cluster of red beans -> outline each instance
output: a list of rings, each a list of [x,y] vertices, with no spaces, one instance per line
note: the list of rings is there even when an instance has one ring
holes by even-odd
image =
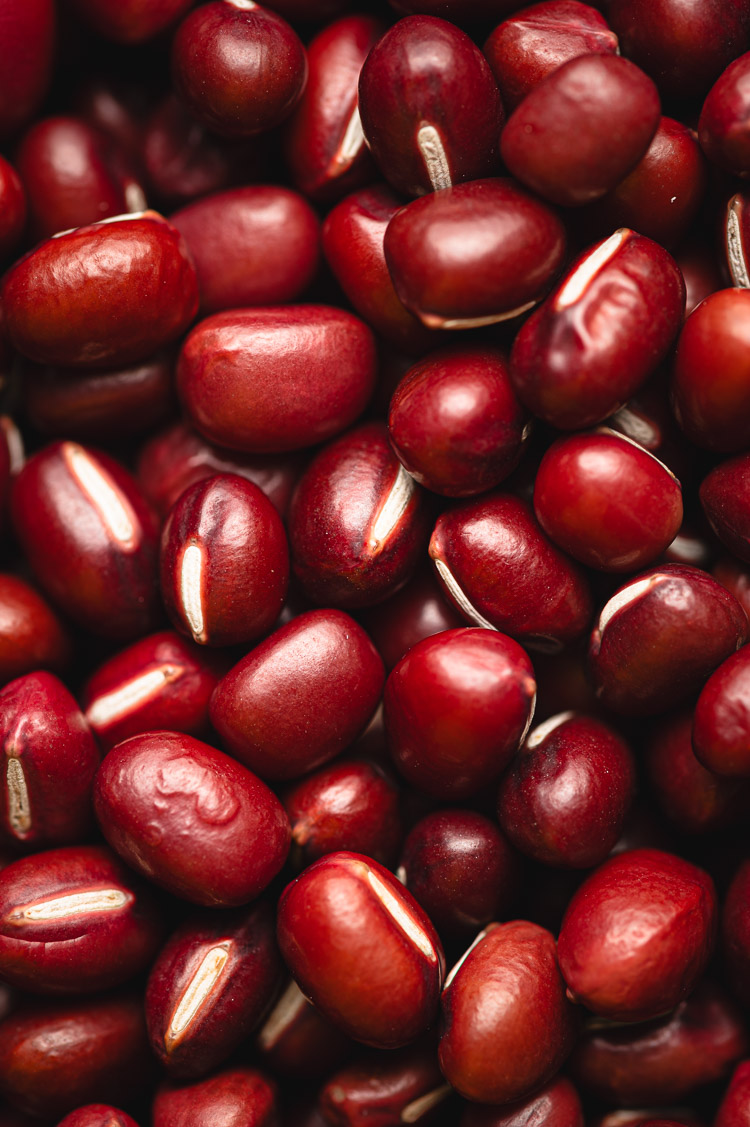
[[[750,3],[745,0],[547,0],[526,8],[516,0],[209,0],[0,0],[0,500],[0,1127],[621,1127],[629,1125],[750,1126],[750,229]]]

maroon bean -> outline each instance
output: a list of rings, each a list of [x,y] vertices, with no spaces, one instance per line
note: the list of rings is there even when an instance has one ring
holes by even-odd
[[[359,107],[365,138],[384,176],[396,190],[412,197],[495,174],[499,167],[498,140],[505,118],[494,76],[484,57],[468,35],[446,20],[416,15],[398,21],[371,50],[364,63],[359,80]],[[469,120],[457,107],[472,106]]]
[[[567,1057],[575,1038],[575,1011],[565,996],[565,987],[558,966],[553,935],[527,920],[503,924],[494,924],[480,934],[448,976],[441,998],[444,1026],[439,1049],[440,1066],[447,1080],[466,1098],[481,1103],[506,1103],[526,1097],[552,1077]]]
[[[538,469],[534,489],[534,512],[545,532],[558,546],[584,564],[606,571],[623,572],[633,571],[656,560],[676,536],[683,519],[682,491],[678,480],[664,464],[637,443],[607,428],[601,428],[595,433],[561,438],[547,450]]]
[[[159,214],[149,211],[85,226],[47,240],[13,266],[5,277],[1,293],[8,335],[17,350],[38,363],[85,368],[131,363],[145,358],[180,335],[193,319],[198,307],[197,279],[182,238]]]
[[[9,683],[0,693],[0,745],[5,763],[5,776],[0,794],[0,841],[15,847],[34,848],[75,843],[86,836],[91,827],[91,793],[94,775],[99,764],[99,752],[89,726],[75,700],[58,678],[46,671],[26,675]]]
[[[576,207],[602,197],[630,172],[645,154],[660,122],[659,93],[651,80],[634,64],[616,55],[587,54],[564,63],[541,81],[512,113],[501,136],[501,155],[506,166],[517,179],[551,203]]]
[[[719,453],[736,453],[750,445],[750,425],[746,422],[750,403],[750,363],[747,358],[750,341],[750,289],[732,288],[710,294],[689,316],[679,336],[672,378],[672,398],[675,415],[682,429],[692,443]]]
[[[276,946],[272,911],[267,903],[258,903],[251,908],[192,917],[171,936],[151,968],[145,997],[146,1017],[150,1041],[156,1056],[172,1078],[196,1078],[216,1069],[252,1031],[270,1005],[281,981],[282,965]]]
[[[632,715],[650,715],[665,711],[702,687],[715,668],[742,645],[748,636],[747,618],[735,598],[705,572],[685,565],[668,564],[641,574],[621,587],[604,606],[590,638],[589,661],[592,679],[598,697],[609,710]]]
[[[2,78],[0,82],[0,136],[6,138],[29,120],[43,99],[51,78],[54,48],[56,44],[56,7],[53,0],[7,0],[3,10],[3,28],[4,62]]]
[[[450,939],[459,938],[466,940],[499,915],[507,915],[518,888],[520,873],[518,858],[495,823],[476,811],[459,809],[444,809],[427,815],[414,824],[404,843],[397,875],[425,911],[440,933]]]
[[[735,779],[721,777],[706,769],[696,757],[692,745],[693,709],[688,709],[666,719],[651,731],[647,746],[646,769],[652,793],[664,814],[682,831],[694,835],[724,830],[740,823],[744,818],[750,791],[747,785]]]
[[[546,865],[586,869],[602,862],[617,842],[628,814],[635,790],[635,764],[629,748],[613,729],[593,718],[563,712],[545,721],[532,730],[501,781],[498,802],[498,821],[509,839],[521,852]]]
[[[201,645],[220,646],[254,642],[272,628],[282,608],[287,592],[289,569],[289,550],[284,526],[276,510],[258,486],[237,475],[218,474],[185,490],[171,511],[162,529],[160,574],[162,596],[168,613],[177,629]]]
[[[113,370],[84,372],[61,368],[39,367],[26,361],[22,389],[25,411],[33,428],[41,435],[101,443],[106,440],[114,442],[146,432],[172,414],[175,405],[174,382],[174,359],[171,353],[161,352],[143,362]]]
[[[147,498],[161,516],[165,517],[186,488],[198,481],[204,480],[220,473],[236,474],[258,485],[283,517],[286,512],[299,470],[298,457],[294,455],[246,455],[214,446],[183,422],[177,422],[153,437],[142,447],[137,463],[137,476]]]
[[[750,1060],[746,1060],[739,1063],[733,1073],[728,1087],[725,1092],[714,1120],[714,1127],[745,1127],[750,1120]]]
[[[379,20],[366,15],[356,14],[338,20],[324,28],[312,39],[307,48],[309,71],[308,82],[301,99],[288,124],[285,139],[285,157],[297,189],[318,202],[332,201],[375,178],[375,168],[364,139],[357,101],[357,88],[361,67],[370,50],[385,31],[385,25]]]
[[[35,239],[45,239],[58,232],[75,228],[127,212],[144,210],[145,202],[143,194],[134,183],[129,194],[108,140],[83,120],[69,116],[54,116],[37,121],[24,135],[17,154],[17,165],[27,193],[30,223]]]
[[[399,299],[429,328],[451,329],[474,327],[508,319],[528,310],[543,297],[563,263],[565,244],[564,228],[555,213],[509,179],[478,180],[429,194],[407,205],[389,222],[384,241],[385,256]]]
[[[328,853],[342,850],[364,854],[389,867],[393,866],[403,835],[399,790],[391,776],[374,762],[340,759],[335,763],[319,769],[288,790],[282,797],[292,829],[292,850],[298,868],[302,868]]]
[[[0,685],[39,668],[60,671],[67,667],[70,658],[71,646],[67,631],[56,614],[39,593],[19,576],[0,572]]]
[[[57,1127],[138,1127],[137,1123],[125,1112],[110,1105],[98,1104],[90,1104],[73,1111],[59,1123]]]
[[[664,95],[680,100],[703,97],[711,84],[725,66],[747,47],[748,33],[746,10],[741,0],[613,0],[608,0],[607,19],[619,37],[622,53],[633,60],[653,77]]]
[[[159,617],[158,592],[156,582],[157,530],[155,517],[131,475],[113,458],[71,442],[56,442],[44,448],[25,463],[12,488],[11,509],[15,530],[36,577],[48,596],[80,625],[97,633],[125,641],[157,625]]]
[[[528,504],[512,496],[498,493],[456,506],[437,519],[430,543],[429,553],[446,594],[468,622],[506,632],[527,645],[553,651],[580,636],[587,626],[591,613],[591,596],[584,574],[548,540],[539,527]]]
[[[316,304],[226,311],[201,321],[183,343],[177,373],[178,389],[187,413],[198,430],[210,441],[249,453],[281,452],[303,448],[327,440],[353,422],[363,410],[371,394],[375,376],[375,347],[371,331],[356,317],[340,309]]]
[[[163,1085],[157,1092],[153,1107],[152,1127],[216,1127],[219,1123],[224,1127],[272,1127],[276,1122],[276,1088],[274,1083],[257,1070],[244,1067],[236,1067],[216,1074],[198,1082],[181,1086]]]
[[[445,599],[432,571],[423,567],[403,588],[384,603],[360,613],[360,619],[379,652],[389,672],[413,645],[425,638],[443,631],[460,627],[464,620]]]
[[[256,897],[279,871],[287,855],[290,833],[289,824],[280,802],[260,780],[227,755],[185,734],[159,731],[130,738],[109,752],[101,766],[95,782],[94,809],[105,837],[131,867],[178,896],[203,906],[228,907],[240,906]]]
[[[191,6],[192,0],[120,0],[115,8],[102,0],[73,0],[73,5],[82,18],[101,35],[116,42],[130,44],[140,43],[152,38],[168,27]]]
[[[747,123],[750,112],[750,95],[748,91],[748,76],[750,72],[750,51],[731,62],[713,85],[704,102],[698,125],[698,136],[704,152],[711,162],[728,172],[742,176],[750,172],[750,128]]]
[[[727,659],[716,669],[703,688],[696,704],[693,720],[693,746],[696,756],[705,768],[723,777],[750,778],[750,655],[744,647]]]
[[[346,1035],[322,1015],[302,994],[294,980],[290,979],[287,986],[270,1012],[255,1039],[255,1045],[264,1065],[281,1076],[297,1080],[316,1080],[329,1075],[349,1054],[353,1044]]]
[[[434,1048],[420,1046],[401,1056],[374,1054],[333,1074],[319,1093],[318,1102],[326,1121],[333,1127],[399,1127],[404,1123],[419,1123],[434,1109],[439,1108],[451,1092],[442,1077]]]
[[[348,609],[372,605],[388,597],[411,577],[428,537],[429,517],[425,494],[399,462],[388,441],[386,428],[380,423],[368,423],[350,431],[324,447],[299,480],[290,507],[288,524],[293,570],[308,598],[316,603]]]
[[[141,998],[137,995],[108,995],[100,998],[29,1005],[22,1006],[0,1025],[0,1091],[14,1108],[46,1120],[61,1117],[84,1104],[96,1101],[129,1101],[145,1087],[152,1074]]]
[[[618,52],[618,39],[597,9],[577,0],[543,0],[510,16],[494,29],[484,45],[484,52],[495,75],[505,107],[513,111],[527,94],[554,70],[569,60],[585,54],[611,55]]]
[[[14,166],[5,157],[0,157],[0,262],[4,263],[20,242],[23,234],[27,212],[27,201],[24,186]]]
[[[306,290],[317,270],[319,251],[319,222],[310,205],[298,194],[281,186],[257,185],[207,195],[174,213],[169,220],[183,236],[195,264],[200,294],[200,313],[204,315],[241,307],[293,302]]]
[[[418,354],[426,350],[435,340],[436,334],[423,326],[412,312],[408,311],[396,293],[384,256],[384,236],[389,223],[401,207],[401,202],[388,187],[377,185],[357,192],[341,201],[329,214],[323,225],[323,249],[329,265],[350,302],[367,323],[393,345],[409,354]]]
[[[389,415],[389,434],[392,445],[403,465],[420,484],[440,494],[453,497],[471,496],[496,486],[509,475],[520,459],[530,427],[527,414],[517,399],[509,377],[507,359],[499,349],[455,347],[449,350],[433,353],[410,369],[399,384],[391,400]]]
[[[722,1079],[737,1060],[748,1051],[747,1033],[740,1012],[722,990],[706,979],[665,1019],[646,1025],[593,1028],[585,1032],[574,1051],[569,1068],[583,1092],[611,1104],[644,1106],[678,1104],[703,1085]]]
[[[200,737],[208,730],[208,702],[223,670],[222,663],[176,633],[165,631],[141,639],[107,660],[95,670],[84,686],[83,703],[87,720],[105,751],[131,736],[154,730],[166,729]]]
[[[443,969],[443,954],[438,938],[427,916],[391,873],[371,859],[358,854],[341,852],[327,855],[306,869],[282,894],[278,908],[278,938],[283,956],[301,989],[321,1012],[356,1040],[378,1048],[396,1048],[415,1040],[432,1022],[436,1014]]]
[[[711,526],[718,537],[735,555],[745,562],[750,562],[750,454],[742,454],[720,463],[709,473],[700,486],[699,494],[702,507]]]
[[[74,994],[113,988],[145,969],[153,958],[163,937],[163,925],[153,893],[142,886],[109,850],[98,846],[77,846],[40,852],[12,863],[0,871],[0,975],[11,984],[38,993]]]
[[[301,96],[307,79],[307,61],[304,47],[296,34],[283,18],[249,0],[213,0],[190,13],[180,23],[172,43],[172,79],[178,93],[192,112],[209,128],[226,137],[245,137],[270,129],[288,117]]]
[[[436,797],[456,801],[472,795],[498,778],[520,745],[531,722],[536,698],[536,685],[532,664],[522,647],[505,635],[492,630],[464,629],[446,631],[417,643],[387,677],[384,699],[384,716],[390,752],[399,771],[411,784]]]
[[[572,898],[563,921],[559,939],[559,959],[570,997],[602,1017],[625,1022],[650,1020],[667,1012],[687,997],[703,971],[712,952],[716,929],[716,895],[712,880],[703,870],[675,855],[652,849],[634,849],[609,859],[589,876]]]
[[[349,615],[337,610],[318,610],[303,613],[271,634],[226,674],[213,693],[210,711],[212,722],[231,754],[266,779],[285,779],[297,777],[331,759],[354,741],[365,728],[379,701],[385,677],[381,660],[367,635]]]
[[[528,1124],[540,1122],[547,1127],[583,1127],[584,1121],[581,1101],[574,1087],[566,1077],[559,1076],[549,1082],[534,1095],[528,1099],[498,1108],[473,1104],[465,1107],[460,1122],[460,1127],[524,1127]]]
[[[667,353],[682,323],[686,291],[678,267],[670,255],[660,245],[624,227],[582,254],[543,305],[527,320],[515,340],[511,355],[511,380],[520,399],[532,412],[559,429],[579,429],[597,423],[623,405],[637,391]]]

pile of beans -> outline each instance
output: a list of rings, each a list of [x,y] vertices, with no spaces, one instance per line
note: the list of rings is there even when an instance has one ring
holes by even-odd
[[[0,1127],[750,1127],[750,190],[750,3],[746,0],[370,0],[0,0]]]

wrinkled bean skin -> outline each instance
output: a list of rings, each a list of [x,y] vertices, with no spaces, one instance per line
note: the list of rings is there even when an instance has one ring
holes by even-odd
[[[365,407],[373,387],[375,375],[375,353],[372,333],[359,319],[342,310],[326,306],[300,305],[225,311],[201,321],[187,337],[181,350],[177,373],[178,393],[191,420],[205,438],[230,449],[251,453],[269,453],[300,449],[327,440],[353,422]]]
[[[187,735],[168,731],[135,736],[116,746],[103,761],[95,782],[94,807],[102,831],[113,848],[135,869],[169,891],[201,906],[236,907],[256,897],[279,871],[286,857],[290,836],[289,822],[279,801],[257,777],[227,755]]]
[[[651,849],[635,849],[609,859],[589,876],[570,901],[559,936],[559,964],[571,996],[598,1015],[616,1021],[646,1021],[664,1014],[687,996],[704,969],[713,949],[717,924],[716,894],[711,878],[699,868],[673,854]]]
[[[505,1103],[524,1098],[552,1077],[568,1055],[576,1035],[576,1011],[565,996],[565,987],[557,962],[554,937],[542,927],[524,920],[503,924],[490,925],[449,978],[441,996],[444,1025],[439,1048],[440,1066],[446,1078],[465,1098],[480,1103]]]
[[[413,1042],[435,1019],[444,963],[441,945],[433,926],[413,898],[386,869],[365,856],[341,851],[325,856],[305,870],[283,893],[278,906],[278,939],[282,955],[304,993],[322,1013],[357,1041],[379,1048],[394,1048]]]
[[[38,363],[84,368],[140,361],[182,334],[198,311],[197,275],[181,235],[157,213],[148,211],[138,216],[125,216],[68,231],[44,242],[14,265],[5,277],[1,293],[8,335],[19,352]]]

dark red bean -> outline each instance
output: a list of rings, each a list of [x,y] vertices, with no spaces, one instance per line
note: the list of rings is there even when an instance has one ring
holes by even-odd
[[[349,615],[337,610],[317,610],[298,615],[259,644],[221,680],[212,697],[210,713],[213,724],[231,754],[266,779],[285,779],[297,777],[329,760],[350,745],[365,728],[378,703],[385,678],[381,660],[367,635]]]
[[[750,111],[750,95],[748,91],[748,77],[750,73],[750,52],[734,59],[713,85],[704,102],[698,125],[698,136],[704,152],[711,162],[728,172],[742,176],[750,172],[750,127],[747,122]]]
[[[657,1022],[644,1025],[594,1028],[584,1033],[573,1054],[569,1067],[582,1092],[614,1105],[678,1105],[703,1085],[722,1079],[748,1048],[747,1032],[740,1013],[722,989],[705,979],[686,1001],[681,1002],[671,1015]]]
[[[536,698],[536,685],[532,664],[522,647],[505,635],[492,630],[461,629],[446,631],[417,643],[403,658],[387,678],[384,697],[384,716],[390,752],[400,773],[415,787],[435,796],[453,801],[464,799],[498,778],[520,745],[531,722]]]
[[[23,235],[27,212],[27,202],[24,187],[14,166],[5,157],[0,157],[0,262],[4,262],[17,247]]]
[[[555,1074],[571,1050],[576,1030],[575,1010],[565,997],[565,987],[558,966],[553,935],[537,925],[523,920],[493,925],[481,934],[449,975],[441,998],[444,1026],[439,1049],[440,1066],[447,1080],[467,1099],[481,1103],[504,1103],[525,1098]]]
[[[160,565],[161,589],[167,612],[178,630],[201,645],[222,646],[254,642],[271,630],[282,608],[288,590],[289,552],[285,530],[278,513],[259,487],[237,475],[219,474],[188,487],[173,507],[162,529]]]
[[[720,927],[721,952],[725,960],[727,979],[733,991],[745,1007],[750,1003],[750,862],[744,859],[734,874],[730,883],[723,906]]]
[[[60,609],[85,628],[121,640],[131,639],[156,626],[160,616],[156,580],[157,530],[155,517],[131,475],[113,458],[71,442],[52,443],[28,460],[13,484],[11,509],[15,531],[40,585]]]
[[[450,1093],[450,1087],[444,1082],[433,1047],[424,1048],[420,1046],[405,1054],[391,1054],[384,1059],[382,1054],[372,1055],[333,1074],[319,1093],[318,1102],[326,1121],[333,1127],[395,1127],[403,1123],[418,1123],[432,1111],[440,1107]]]
[[[379,652],[389,672],[412,646],[423,639],[443,631],[460,627],[464,620],[445,599],[432,571],[423,567],[403,588],[384,603],[361,613],[359,617]]]
[[[723,777],[750,778],[750,655],[744,647],[720,664],[705,685],[696,704],[693,721],[693,746],[697,757],[705,768]]]
[[[366,423],[325,446],[299,480],[290,507],[288,522],[293,570],[308,598],[316,603],[348,609],[376,604],[397,590],[411,577],[428,537],[429,517],[425,494],[399,462],[388,441],[386,428],[380,423]]]
[[[108,849],[98,846],[76,846],[37,853],[6,866],[0,873],[0,974],[7,982],[35,993],[75,994],[114,988],[148,967],[163,939],[163,924],[153,892],[142,885]]]
[[[4,138],[12,134],[29,120],[43,99],[52,75],[53,55],[56,43],[56,7],[53,0],[6,0],[3,11],[4,66],[0,88],[0,135]]]
[[[682,429],[692,443],[719,453],[734,453],[746,449],[750,443],[750,426],[747,421],[750,404],[750,362],[747,357],[750,341],[750,289],[732,288],[710,294],[688,317],[679,336],[673,370],[671,391],[675,415]]]
[[[565,62],[584,54],[617,54],[618,40],[596,8],[576,0],[543,0],[510,16],[493,30],[483,48],[494,73],[506,108],[511,112],[536,85]]]
[[[153,1072],[150,1060],[141,997],[137,995],[109,995],[99,998],[21,1006],[0,1025],[0,1092],[13,1107],[44,1120],[55,1120],[86,1103],[109,1100],[119,1103],[132,1100],[148,1084]]]
[[[725,1092],[714,1120],[714,1127],[745,1127],[750,1119],[749,1111],[750,1107],[750,1060],[745,1060],[738,1064],[732,1075],[729,1085]]]
[[[132,211],[141,211],[146,206],[143,194],[134,183],[129,194],[109,140],[81,119],[69,116],[55,116],[39,120],[25,133],[17,153],[17,165],[27,193],[30,223],[35,240],[47,238],[57,233]]]
[[[186,488],[198,481],[204,480],[220,473],[236,474],[258,485],[283,517],[286,512],[299,471],[299,458],[294,455],[246,455],[214,446],[183,422],[177,422],[153,437],[142,447],[137,463],[137,475],[144,493],[160,515],[164,518]]]
[[[589,659],[592,680],[601,703],[616,712],[633,715],[650,715],[665,711],[701,688],[715,668],[746,641],[748,629],[745,613],[734,598],[705,572],[685,565],[669,564],[646,572],[622,586],[604,606],[591,636]]]
[[[180,1086],[164,1085],[157,1091],[153,1106],[152,1127],[217,1127],[218,1123],[225,1127],[272,1127],[277,1121],[275,1084],[259,1071],[245,1067],[237,1067],[216,1074],[204,1080]]]
[[[187,1079],[205,1075],[222,1063],[240,1043],[246,1039],[263,1016],[278,989],[282,975],[282,963],[276,947],[273,914],[268,904],[260,903],[246,909],[193,916],[172,935],[153,964],[146,989],[145,1006],[151,1047],[171,1078]]]
[[[614,0],[608,0],[607,19],[619,37],[622,54],[632,59],[652,77],[664,95],[679,100],[702,98],[724,67],[748,46],[747,12],[741,0]]]
[[[287,163],[296,187],[318,203],[332,201],[374,179],[376,170],[364,139],[357,100],[357,90],[360,70],[369,52],[385,30],[385,24],[370,16],[354,13],[327,26],[312,39],[307,48],[309,71],[308,82],[302,97],[287,126],[284,149]]]
[[[583,884],[570,901],[559,936],[559,960],[570,996],[600,1016],[617,1021],[646,1021],[665,1013],[687,997],[703,971],[713,949],[717,923],[716,895],[712,880],[703,870],[675,855],[652,849],[634,849],[607,860]]]
[[[629,572],[650,564],[664,552],[677,534],[683,519],[682,491],[679,481],[664,464],[637,443],[602,427],[598,432],[559,439],[547,450],[538,469],[534,489],[534,512],[545,532],[558,546],[584,564],[606,571]]]
[[[40,363],[85,368],[130,363],[144,359],[180,335],[190,323],[198,308],[197,279],[182,237],[158,213],[147,211],[138,216],[121,216],[64,233],[46,241],[14,265],[4,278],[2,294],[6,326],[11,342],[25,356]]]
[[[525,323],[515,340],[511,355],[511,378],[519,398],[533,413],[559,429],[579,429],[597,423],[623,405],[638,390],[666,354],[681,326],[685,305],[685,287],[675,261],[660,245],[624,227],[582,254],[547,300]]]
[[[54,611],[34,588],[18,576],[0,572],[0,685],[39,668],[60,672],[68,666],[71,652],[71,643],[66,629]]]
[[[433,353],[410,369],[399,384],[391,400],[388,423],[390,440],[402,464],[420,484],[440,494],[453,497],[470,496],[494,487],[508,476],[520,459],[529,430],[528,416],[518,400],[509,377],[507,359],[500,350],[476,347],[455,347],[449,350]]]
[[[280,452],[308,447],[332,437],[354,421],[366,406],[375,382],[375,348],[372,333],[358,318],[338,308],[316,305],[300,305],[225,311],[201,321],[183,343],[177,373],[178,389],[187,413],[198,430],[210,441],[249,453]]]
[[[264,1065],[280,1076],[296,1080],[319,1080],[330,1075],[349,1056],[353,1044],[343,1032],[325,1018],[302,994],[294,980],[290,979],[287,986],[268,1015],[255,1039],[255,1046]]]
[[[125,1112],[110,1105],[98,1104],[89,1104],[72,1112],[58,1123],[58,1127],[138,1127],[137,1123]]]
[[[564,227],[554,212],[507,178],[474,181],[425,196],[405,206],[390,222],[384,240],[385,257],[399,298],[429,328],[455,329],[495,323],[525,312],[542,298],[562,265],[565,247]]]
[[[530,506],[515,497],[498,493],[456,506],[437,519],[430,543],[429,553],[446,594],[469,623],[506,632],[530,647],[555,650],[580,636],[587,626],[592,610],[590,592],[583,572],[546,538],[536,521]]]
[[[152,38],[168,27],[191,6],[191,0],[150,0],[146,3],[141,0],[121,0],[115,7],[101,0],[73,0],[73,5],[82,18],[101,35],[116,42],[130,44],[140,43]]]
[[[91,827],[91,793],[94,776],[99,764],[99,752],[90,728],[75,700],[58,678],[48,672],[36,672],[10,682],[0,693],[0,746],[4,763],[4,777],[0,791],[0,841],[16,848],[35,848],[76,843],[86,837]]]
[[[413,1041],[431,1024],[436,1014],[443,970],[442,946],[429,920],[413,898],[386,869],[363,855],[343,852],[326,855],[307,869],[283,893],[278,905],[278,937],[283,957],[301,988],[319,1010],[354,1039],[378,1048],[395,1048]]]
[[[629,748],[614,730],[594,718],[563,713],[545,721],[532,730],[501,781],[498,802],[498,821],[513,845],[542,864],[575,868],[588,868],[604,861],[623,831],[635,790],[635,764]]]
[[[459,1123],[461,1127],[524,1127],[528,1124],[537,1122],[544,1123],[545,1127],[583,1127],[584,1117],[580,1099],[570,1080],[563,1076],[559,1076],[545,1084],[534,1096],[502,1107],[495,1107],[472,1104],[465,1107]]]
[[[424,909],[440,933],[448,938],[467,940],[499,915],[507,915],[518,889],[520,874],[518,858],[495,823],[472,809],[444,809],[427,815],[415,824],[404,842],[397,874],[404,885]]]
[[[342,850],[364,854],[389,867],[393,867],[403,835],[399,789],[390,775],[374,762],[340,759],[335,763],[319,769],[287,791],[282,798],[292,829],[292,847],[298,868],[302,868],[328,853]]]
[[[257,185],[207,195],[174,213],[169,220],[183,236],[196,267],[202,315],[248,306],[277,304],[295,301],[308,287],[317,270],[319,251],[319,221],[309,204],[295,192],[280,186]]]
[[[608,193],[631,171],[646,153],[660,121],[660,102],[656,86],[636,65],[617,55],[587,54],[569,61],[553,71],[527,95],[508,120],[501,138],[501,155],[506,166],[518,180],[550,202],[566,206],[580,206]]]
[[[95,670],[84,686],[83,703],[87,720],[105,751],[131,736],[154,730],[167,729],[200,737],[207,732],[209,700],[223,670],[223,663],[174,632],[164,631],[141,639],[107,660]]]
[[[113,848],[136,870],[180,897],[204,906],[235,907],[254,899],[269,883],[284,864],[289,844],[289,822],[279,801],[262,782],[229,756],[185,734],[158,732],[133,737],[111,750],[101,765],[95,784],[94,806],[102,831]]]
[[[750,454],[742,454],[720,463],[709,473],[700,486],[699,494],[702,507],[711,526],[718,537],[735,555],[745,562],[750,562]]]
[[[275,13],[249,0],[213,0],[190,13],[180,24],[172,43],[172,77],[176,90],[191,111],[209,128],[226,137],[246,137],[268,130],[288,117],[301,96],[307,79],[307,62],[304,47],[293,29]]]
[[[396,190],[412,197],[492,175],[499,169],[498,139],[505,119],[495,79],[484,57],[468,35],[449,22],[430,16],[413,16],[398,21],[371,50],[364,63],[359,80],[359,105],[363,132],[383,175]],[[472,106],[469,120],[457,107]]]

